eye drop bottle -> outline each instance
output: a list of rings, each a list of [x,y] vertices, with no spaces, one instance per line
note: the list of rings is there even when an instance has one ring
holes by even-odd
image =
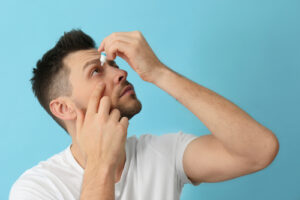
[[[106,54],[103,52],[101,52],[100,61],[102,67],[106,61]]]

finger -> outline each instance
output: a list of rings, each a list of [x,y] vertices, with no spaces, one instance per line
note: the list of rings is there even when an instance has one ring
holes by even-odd
[[[109,116],[110,109],[111,105],[111,101],[109,97],[107,96],[103,96],[101,100],[100,99],[100,104],[98,109],[98,113],[99,117],[103,117],[108,118]]]
[[[133,66],[129,59],[124,53],[120,52],[118,52],[117,56],[121,57],[121,58],[127,62],[130,66]]]
[[[104,38],[99,47],[98,50],[101,54],[102,51],[105,51],[105,47],[109,46],[115,41],[123,41],[129,43],[135,42],[134,41],[135,39],[130,32],[116,32],[111,34],[105,38]]]
[[[92,93],[89,100],[86,113],[86,116],[90,116],[98,112],[99,102],[104,92],[105,85],[103,83],[99,83],[101,84],[98,84]]]
[[[109,45],[111,46],[106,46],[105,49],[106,55],[108,60],[113,60],[115,59],[117,54],[121,54],[126,56],[127,58],[130,51],[130,47],[131,47],[129,43],[122,41],[114,41],[114,42]]]
[[[115,108],[115,109],[112,110],[110,114],[110,119],[114,121],[119,122],[120,118],[121,114],[120,116],[120,111],[119,110]]]
[[[104,51],[104,40],[103,40],[100,45],[98,49],[98,50],[101,54],[102,51]]]
[[[128,129],[129,121],[127,117],[122,117],[120,121],[120,125],[121,123],[126,129],[127,130]]]
[[[135,39],[135,37],[131,34],[128,32],[117,32],[113,33],[105,39],[109,42],[109,41],[113,41],[117,40],[126,42],[130,43],[134,41]]]

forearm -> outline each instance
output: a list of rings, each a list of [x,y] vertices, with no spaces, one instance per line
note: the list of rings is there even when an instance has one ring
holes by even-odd
[[[261,160],[262,159],[266,159],[265,155],[270,155],[270,151],[274,150],[274,144],[276,144],[277,140],[274,134],[268,129],[257,122],[245,112],[237,106],[218,94],[188,79],[166,67],[163,67],[152,82],[154,84],[168,93],[181,103],[200,119],[216,138],[220,140],[227,149],[232,152],[250,158]]]
[[[84,174],[81,191],[80,200],[114,200],[115,198],[115,187],[114,174],[114,170],[112,169],[108,166],[103,165],[103,166],[87,163],[84,173]]]

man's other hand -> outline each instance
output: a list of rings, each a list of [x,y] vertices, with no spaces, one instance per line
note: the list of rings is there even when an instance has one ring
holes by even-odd
[[[123,116],[120,120],[120,111],[117,109],[113,109],[110,113],[111,103],[111,99],[107,96],[102,96],[103,91],[105,87],[104,84],[97,85],[90,98],[85,115],[81,110],[76,110],[77,114],[76,129],[76,139],[79,145],[80,149],[84,154],[86,163],[89,163],[93,165],[96,165],[100,163],[104,163],[110,167],[115,168],[121,157],[122,150],[124,150],[127,136],[128,122],[128,118]]]

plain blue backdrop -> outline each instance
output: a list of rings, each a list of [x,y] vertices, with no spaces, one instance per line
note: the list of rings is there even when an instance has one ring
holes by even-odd
[[[11,185],[24,171],[64,149],[71,141],[68,135],[47,115],[33,95],[29,80],[36,62],[46,51],[52,47],[63,33],[74,28],[80,28],[95,39],[97,45],[112,32],[140,30],[159,58],[169,67],[188,78],[211,89],[233,102],[275,133],[280,141],[280,151],[274,162],[267,168],[259,172],[231,180],[218,183],[203,183],[198,186],[186,185],[183,190],[181,199],[186,200],[194,199],[217,200],[221,199],[242,200],[299,200],[300,160],[300,130],[299,126],[300,100],[300,0],[254,0],[250,1],[230,0],[195,1],[149,0],[81,1],[75,0],[69,1],[13,0],[5,1],[0,2],[0,60],[1,122],[0,157],[0,199],[7,199]],[[143,105],[142,111],[130,121],[128,136],[148,133],[159,134],[182,131],[200,136],[211,132],[190,111],[165,92],[154,85],[144,81],[121,59],[116,60],[129,74],[128,79],[135,87],[137,95]]]

